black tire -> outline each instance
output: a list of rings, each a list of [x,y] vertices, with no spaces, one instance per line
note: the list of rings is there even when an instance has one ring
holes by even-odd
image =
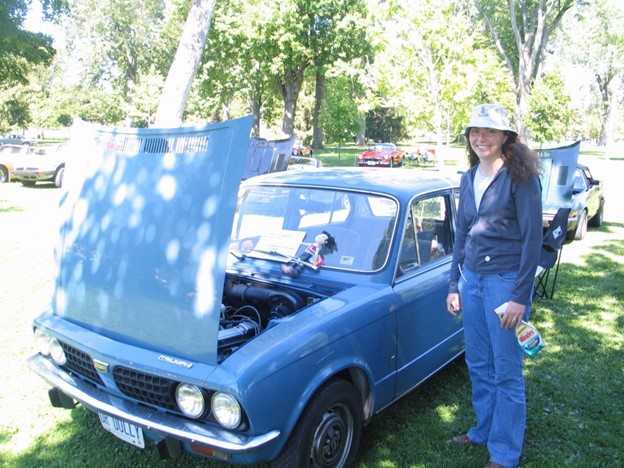
[[[54,178],[54,183],[57,188],[63,187],[62,186],[62,185],[64,174],[64,167],[60,167],[57,171]]]
[[[574,235],[574,240],[582,240],[584,239],[587,232],[588,223],[587,214],[587,213],[584,209],[583,211],[580,218]]]
[[[604,207],[604,201],[601,201],[599,208],[597,212],[589,221],[589,225],[593,227],[599,228],[603,225]]]
[[[3,166],[0,166],[0,183],[10,182],[10,177],[9,172],[7,168]]]
[[[275,468],[309,467],[328,467],[337,468],[354,466],[359,446],[362,428],[362,409],[361,400],[354,386],[345,380],[337,379],[330,382],[320,389],[312,399],[303,413],[281,454],[272,464]]]
[[[36,181],[28,180],[22,180],[21,182],[24,187],[33,187],[36,185]]]

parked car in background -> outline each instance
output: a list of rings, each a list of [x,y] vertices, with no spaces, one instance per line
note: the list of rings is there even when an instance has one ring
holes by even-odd
[[[605,201],[603,186],[601,181],[594,179],[588,167],[582,164],[577,164],[575,173],[570,206],[571,210],[568,221],[567,234],[567,240],[581,240],[585,238],[587,232],[588,226],[599,227],[603,224],[604,207]],[[548,227],[560,205],[546,205],[543,207],[544,221],[544,228]]]
[[[143,135],[152,135],[149,129],[115,130],[115,137],[126,142],[129,152],[92,151],[86,174],[73,180],[63,201],[64,222],[57,260],[56,292],[49,309],[33,321],[40,352],[29,359],[29,366],[51,384],[51,405],[72,409],[78,401],[97,414],[103,427],[119,438],[138,447],[154,446],[162,457],[175,456],[184,451],[235,464],[272,461],[276,467],[353,467],[364,425],[463,353],[463,324],[444,310],[452,253],[458,178],[417,171],[390,172],[352,168],[276,172],[247,179],[237,191],[252,120],[245,118],[238,133],[233,120],[206,128],[207,154],[219,154],[219,158],[185,154],[178,158],[141,152]],[[192,129],[183,128],[175,138],[183,139]]]
[[[397,148],[395,144],[391,143],[375,143],[359,155],[357,159],[358,166],[363,167],[375,167],[379,166],[384,167],[398,167],[402,165],[407,154],[406,151]]]
[[[294,170],[309,170],[318,168],[322,166],[322,162],[318,158],[301,156],[291,156],[288,166],[287,170],[291,171]]]
[[[33,144],[36,142],[33,140],[17,134],[9,134],[0,136],[0,146],[7,144],[24,145],[28,145]]]
[[[34,186],[37,182],[53,182],[56,187],[61,187],[63,180],[67,154],[67,150],[66,145],[61,144],[53,147],[41,148],[36,151],[30,152],[28,156],[20,159],[19,163],[14,167],[14,176],[19,179],[24,186],[30,187]]]
[[[11,144],[6,144],[1,146],[0,147],[0,183],[9,182],[15,178],[14,174],[14,170],[16,166],[21,164],[21,162],[34,152],[40,151],[40,150],[27,145]]]

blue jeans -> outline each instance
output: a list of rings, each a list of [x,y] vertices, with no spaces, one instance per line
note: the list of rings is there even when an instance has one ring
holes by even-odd
[[[463,316],[466,347],[465,357],[472,385],[472,402],[477,422],[467,433],[468,437],[476,443],[486,445],[490,454],[490,460],[506,467],[514,467],[518,465],[522,449],[526,423],[526,403],[523,370],[523,352],[519,346],[513,329],[502,329],[500,319],[493,311],[496,307],[508,301],[514,288],[517,273],[493,274],[480,275],[464,269],[459,285]],[[528,320],[530,306],[529,302],[523,320]]]

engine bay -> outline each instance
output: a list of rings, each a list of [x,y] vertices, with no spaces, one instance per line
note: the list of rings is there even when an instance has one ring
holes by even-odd
[[[239,347],[285,317],[297,312],[323,299],[327,295],[304,292],[278,284],[258,281],[251,281],[246,278],[241,278],[228,275],[226,278],[219,322],[218,343],[218,362],[221,363]]]

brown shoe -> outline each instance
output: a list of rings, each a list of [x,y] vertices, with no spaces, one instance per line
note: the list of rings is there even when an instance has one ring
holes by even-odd
[[[494,462],[488,462],[485,466],[485,468],[504,468],[504,466]]]
[[[460,435],[452,438],[449,442],[454,444],[467,446],[478,445],[477,443],[473,441],[466,435]]]

